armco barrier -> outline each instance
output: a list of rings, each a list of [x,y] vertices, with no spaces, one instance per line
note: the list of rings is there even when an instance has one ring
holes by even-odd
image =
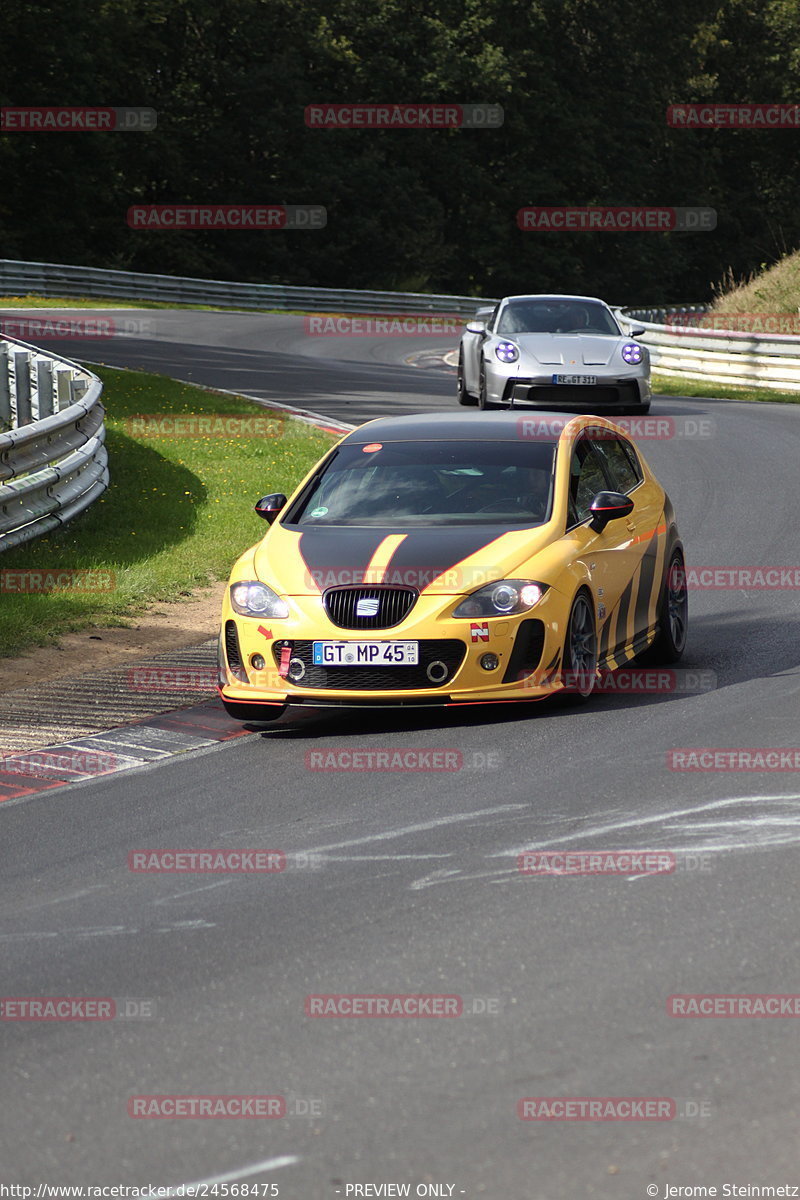
[[[492,299],[462,296],[237,283],[68,265],[0,259],[0,296],[23,293],[101,298],[200,304],[243,309],[265,309],[353,313],[441,313],[472,317],[479,307],[497,303]],[[649,347],[654,368],[666,375],[789,390],[800,390],[800,337],[755,335],[732,331],[700,329],[691,323],[685,328],[677,327],[680,314],[702,314],[708,307],[700,303],[665,307],[613,308],[625,324],[641,325],[645,331],[640,340]]]
[[[649,347],[652,367],[664,375],[788,391],[800,391],[800,336],[771,334],[764,335],[730,330],[703,328],[691,320],[681,326],[680,315],[706,311],[703,306],[687,306],[682,308],[660,309],[620,309],[616,314],[629,326],[639,326],[646,331],[637,339]],[[670,324],[662,323],[668,317]]]
[[[222,307],[353,313],[443,313],[471,316],[479,305],[495,302],[463,296],[348,290],[263,284],[250,284],[169,276],[77,266],[0,259],[0,295],[39,293],[43,295],[156,301],[171,303],[212,305]]]
[[[0,551],[6,550],[61,526],[88,507],[109,485],[101,380],[77,364],[46,353],[18,340],[0,339]]]

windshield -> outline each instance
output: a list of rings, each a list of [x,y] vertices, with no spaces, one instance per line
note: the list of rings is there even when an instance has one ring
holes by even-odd
[[[288,513],[284,523],[307,527],[396,525],[417,526],[484,524],[532,525],[544,523],[550,515],[554,449],[554,443],[538,442],[441,443],[412,441],[342,446]]]
[[[508,335],[522,333],[548,333],[552,334],[583,333],[598,335],[620,336],[621,332],[608,309],[600,303],[589,301],[534,299],[508,301],[499,320],[496,333]]]

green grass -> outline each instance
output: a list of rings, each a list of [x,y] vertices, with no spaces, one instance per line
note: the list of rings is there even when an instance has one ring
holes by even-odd
[[[800,403],[800,392],[791,392],[740,385],[732,385],[674,376],[668,376],[653,372],[651,380],[653,392],[659,394],[703,398],[713,398],[780,403]]]
[[[47,297],[36,293],[23,296],[0,296],[0,309],[26,308],[47,309],[57,308],[104,309],[114,307],[140,309],[169,309],[178,308],[207,310],[213,306],[126,299],[115,297],[101,298],[79,297]]]
[[[54,571],[73,568],[112,573],[114,590],[83,593],[73,590],[21,595],[4,590],[0,607],[0,656],[21,652],[33,646],[53,644],[62,633],[91,625],[123,624],[153,602],[177,599],[214,580],[225,579],[236,557],[265,533],[266,525],[251,509],[258,497],[271,491],[288,493],[334,440],[329,434],[277,414],[279,436],[242,436],[158,437],[132,435],[131,417],[147,414],[264,416],[266,411],[252,402],[140,372],[94,367],[103,380],[111,485],[89,510],[64,528],[1,555],[0,570]]]
[[[268,313],[282,315],[304,315],[304,310],[290,310],[270,308],[249,308],[223,307],[211,305],[126,299],[115,297],[102,298],[78,297],[46,297],[39,294],[29,294],[25,296],[0,296],[0,310],[27,309],[96,309],[105,310],[115,308],[166,310],[179,310]]]
[[[763,264],[761,272],[744,281],[737,283],[730,274],[723,282],[721,290],[713,305],[714,311],[732,313],[789,314],[797,318],[800,307],[800,249],[787,255],[771,266]]]

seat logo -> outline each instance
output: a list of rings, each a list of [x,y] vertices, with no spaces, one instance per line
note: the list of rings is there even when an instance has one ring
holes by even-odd
[[[379,599],[375,598],[362,598],[357,601],[356,608],[356,615],[359,617],[373,617],[377,615],[379,610]]]

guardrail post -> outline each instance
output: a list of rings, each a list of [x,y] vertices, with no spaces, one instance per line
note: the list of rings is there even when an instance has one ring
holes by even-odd
[[[0,429],[7,430],[11,428],[11,403],[10,380],[10,367],[8,349],[7,345],[0,345]]]
[[[71,385],[72,373],[72,369],[65,367],[56,367],[56,386],[55,386],[57,405],[57,412],[68,406],[72,401]]]
[[[17,352],[13,355],[14,367],[16,410],[16,426],[21,427],[32,422],[30,359],[28,352]]]
[[[48,360],[40,360],[37,364],[37,399],[38,409],[37,420],[53,414],[54,410],[53,379],[52,365]]]
[[[71,402],[78,402],[88,389],[89,385],[86,380],[71,378],[70,383]]]

